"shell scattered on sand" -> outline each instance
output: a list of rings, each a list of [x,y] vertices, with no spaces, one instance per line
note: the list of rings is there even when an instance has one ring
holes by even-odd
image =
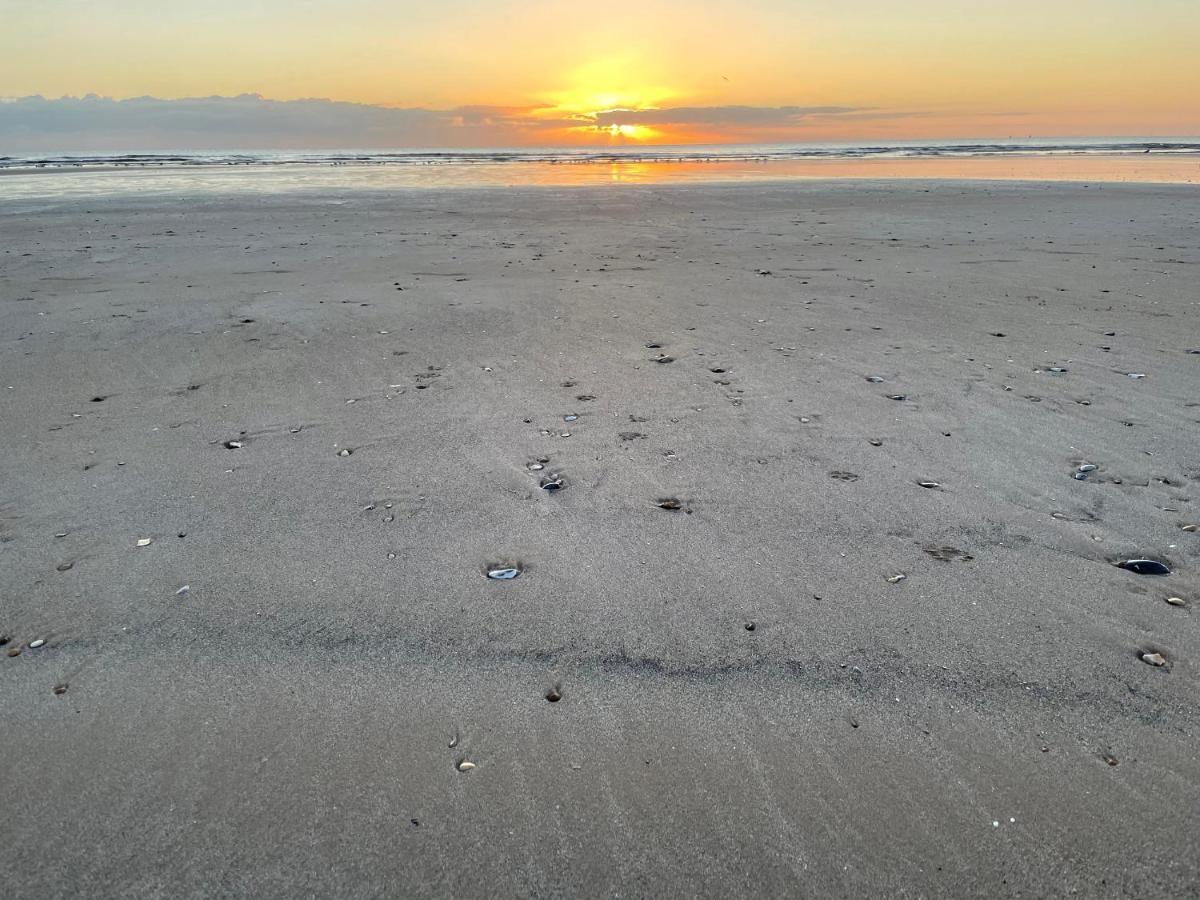
[[[1163,563],[1156,560],[1146,559],[1131,559],[1118,563],[1118,567],[1128,570],[1141,575],[1156,575],[1163,576],[1171,574],[1171,569]]]
[[[1166,659],[1160,654],[1155,652],[1153,653],[1143,653],[1140,658],[1143,662],[1156,667],[1161,667],[1166,665]]]
[[[148,546],[153,542],[151,538],[144,538],[138,540],[136,544],[138,548]]]

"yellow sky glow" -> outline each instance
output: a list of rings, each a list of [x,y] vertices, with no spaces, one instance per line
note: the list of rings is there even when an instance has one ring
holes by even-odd
[[[279,100],[317,97],[404,108],[495,107],[522,111],[501,123],[476,127],[471,139],[521,143],[679,142],[1096,135],[1194,135],[1200,133],[1200,1],[1181,0],[1010,0],[1004,3],[918,0],[903,5],[885,0],[748,0],[708,3],[613,0],[601,6],[532,0],[446,0],[438,5],[404,0],[152,2],[148,0],[36,3],[0,0],[0,96],[98,94],[120,98],[148,95],[168,98],[257,93]],[[853,108],[854,113],[751,120],[751,113],[671,121],[590,125],[586,117],[611,109],[830,107]]]

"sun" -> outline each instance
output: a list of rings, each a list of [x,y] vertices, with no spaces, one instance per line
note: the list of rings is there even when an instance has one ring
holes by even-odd
[[[657,108],[677,93],[673,90],[638,78],[633,74],[640,68],[623,56],[591,61],[576,68],[565,76],[563,89],[545,92],[537,98],[541,102],[533,113],[534,117],[555,122],[557,136],[571,143],[591,143],[599,139],[611,142],[657,142],[662,136],[659,130],[644,125],[620,121],[622,112],[636,113]]]

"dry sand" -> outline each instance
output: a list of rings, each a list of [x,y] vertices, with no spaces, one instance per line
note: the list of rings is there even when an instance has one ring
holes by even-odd
[[[798,182],[741,186],[397,192],[192,200],[92,199],[0,212],[0,631],[8,640],[0,657],[0,867],[6,896],[735,896],[753,893],[818,897],[1195,896],[1200,889],[1200,533],[1182,530],[1200,517],[1200,338],[1200,194],[1186,186]],[[1170,563],[1169,578],[1132,574],[1112,562],[1147,555]],[[488,581],[489,563],[524,567],[515,581]],[[557,494],[538,488],[550,472],[565,478]]]

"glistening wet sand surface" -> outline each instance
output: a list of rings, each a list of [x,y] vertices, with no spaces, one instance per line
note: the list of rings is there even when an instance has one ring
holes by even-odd
[[[1200,196],[1191,187],[914,181],[368,193],[171,201],[100,197],[0,215],[0,651],[0,788],[10,805],[0,825],[0,866],[8,896],[584,895],[1013,896],[1191,896],[1200,890],[1198,684],[1200,425]],[[1137,558],[1166,564],[1167,577],[1117,567]]]

